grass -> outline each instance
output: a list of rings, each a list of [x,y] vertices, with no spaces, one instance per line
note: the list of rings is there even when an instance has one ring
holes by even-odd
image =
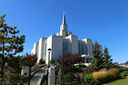
[[[106,84],[102,84],[105,85],[128,85],[128,77],[124,79],[120,79]]]

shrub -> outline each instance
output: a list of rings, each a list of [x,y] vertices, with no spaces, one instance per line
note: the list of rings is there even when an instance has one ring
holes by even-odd
[[[126,78],[124,77],[128,76],[128,71],[122,71],[120,74],[121,79],[122,78]]]
[[[45,64],[45,61],[41,58],[39,62],[39,64]]]
[[[108,78],[107,71],[108,70],[102,70],[98,72],[93,72],[93,76],[95,80],[97,83],[98,84],[100,84],[106,82]]]
[[[37,66],[33,66],[32,68],[31,66],[31,70],[32,72],[38,68]]]
[[[51,59],[50,63],[53,64],[55,64],[55,60],[53,59]]]
[[[78,82],[75,76],[72,72],[70,72],[66,73],[64,76],[63,74],[63,78],[62,81],[63,85],[78,85]]]
[[[114,80],[119,78],[119,70],[115,68],[113,68],[108,70],[104,69],[103,69],[97,72],[93,72],[93,76],[97,84],[100,84],[105,83],[109,81]]]
[[[113,68],[109,70],[108,71],[108,75],[110,80],[114,80],[119,78],[119,70],[117,68]]]
[[[76,72],[74,73],[78,72],[82,72],[85,67],[86,69],[86,66],[82,64],[77,65],[72,67],[73,72]]]
[[[95,83],[95,81],[92,75],[93,74],[84,74],[83,78],[82,79],[82,83],[83,81],[84,85],[88,85],[89,84],[94,85]]]

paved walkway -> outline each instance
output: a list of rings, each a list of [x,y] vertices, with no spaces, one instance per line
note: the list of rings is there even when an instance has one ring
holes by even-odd
[[[30,85],[40,85],[42,79],[45,74],[46,76],[47,70],[46,72],[46,67],[43,68],[38,70],[37,72],[31,80],[30,83]]]

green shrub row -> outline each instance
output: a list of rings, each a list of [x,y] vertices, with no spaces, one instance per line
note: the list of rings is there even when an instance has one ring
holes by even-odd
[[[122,78],[126,78],[124,77],[128,76],[128,71],[122,71],[120,74],[121,79]]]

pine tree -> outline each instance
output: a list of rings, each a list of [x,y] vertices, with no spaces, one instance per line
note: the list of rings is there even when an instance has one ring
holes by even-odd
[[[101,49],[101,46],[97,43],[99,42],[95,42],[93,51],[93,55],[94,59],[92,65],[94,67],[92,67],[94,71],[96,71],[102,68],[103,58],[102,53],[100,49]]]
[[[112,63],[112,60],[110,54],[109,56],[108,48],[106,46],[104,49],[104,53],[103,64],[104,68],[109,68]]]
[[[12,58],[17,56],[15,55],[23,51],[23,44],[25,41],[25,37],[24,35],[18,36],[15,35],[20,32],[18,31],[20,30],[16,30],[17,27],[16,26],[12,27],[8,26],[5,22],[5,15],[1,16],[0,17],[0,55],[2,56],[0,56],[2,60],[1,72],[1,76],[2,80],[1,85],[3,84],[4,72],[5,63],[8,62],[4,60],[7,58]]]

